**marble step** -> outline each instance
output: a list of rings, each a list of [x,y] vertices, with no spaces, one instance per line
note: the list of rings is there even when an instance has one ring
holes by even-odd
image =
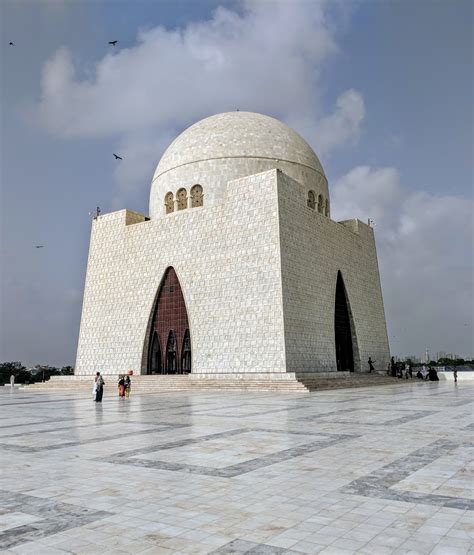
[[[361,374],[363,375],[332,378],[300,375],[295,379],[286,379],[282,380],[276,379],[268,380],[251,378],[247,379],[214,379],[210,378],[192,379],[187,376],[135,376],[132,380],[132,393],[151,393],[189,391],[261,391],[302,392],[333,389],[362,387],[400,383],[398,379],[386,376]],[[47,382],[27,386],[28,391],[39,391],[92,390],[91,379],[73,379],[51,380]],[[106,381],[106,392],[115,391],[115,383]]]

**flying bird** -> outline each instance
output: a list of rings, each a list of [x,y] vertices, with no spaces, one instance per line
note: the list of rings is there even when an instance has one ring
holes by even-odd
[[[123,160],[123,158],[114,153],[113,152],[113,156],[114,156],[116,160]]]
[[[118,41],[116,40],[112,40],[114,41],[109,41],[108,44],[113,46],[117,46],[116,45]]]
[[[42,245],[36,245],[35,248],[37,249],[44,248],[44,246]]]
[[[14,46],[14,42],[10,41],[9,44],[10,46]]]

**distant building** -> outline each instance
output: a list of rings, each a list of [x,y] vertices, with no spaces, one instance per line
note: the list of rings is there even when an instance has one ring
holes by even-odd
[[[421,362],[425,364],[429,363],[431,359],[430,356],[430,354],[428,349],[427,347],[424,354],[421,358]]]

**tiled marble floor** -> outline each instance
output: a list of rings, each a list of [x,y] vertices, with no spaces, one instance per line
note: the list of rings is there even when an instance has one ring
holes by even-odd
[[[416,381],[386,386],[306,394],[204,393],[131,396],[127,401],[108,395],[101,406],[82,394],[10,392],[6,387],[0,394],[0,456],[0,551],[4,553],[61,554],[130,554],[213,553],[294,554],[399,553],[474,554],[473,413],[474,383],[422,383]]]

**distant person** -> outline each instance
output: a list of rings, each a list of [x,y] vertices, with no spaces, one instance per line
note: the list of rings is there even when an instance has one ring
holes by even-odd
[[[373,361],[372,360],[370,356],[368,360],[369,369],[369,373],[372,373],[370,372],[374,371]]]
[[[396,377],[397,373],[397,367],[393,356],[392,355],[390,364],[391,366],[391,373],[392,377]]]
[[[120,377],[119,375],[118,386],[118,393],[121,398],[125,397],[125,382],[124,377],[122,374]]]
[[[416,376],[419,379],[423,380],[424,378],[423,374],[422,374],[421,370],[418,370]]]
[[[131,390],[131,380],[129,375],[128,374],[125,378],[125,394],[127,398],[129,398]]]
[[[10,385],[12,390],[13,390],[15,383],[15,377],[13,373],[10,377]]]
[[[409,363],[407,366],[407,371],[409,375],[410,379],[414,378],[413,377],[413,374],[411,365]]]
[[[430,381],[439,381],[439,378],[436,369],[430,366],[428,372],[428,374],[427,379],[428,377]]]
[[[458,375],[456,367],[454,370],[453,368],[453,372],[454,382],[457,383],[457,379]]]
[[[103,392],[105,383],[100,373],[101,372],[97,372],[95,379],[94,389],[95,391],[95,402],[99,403],[102,402]]]

